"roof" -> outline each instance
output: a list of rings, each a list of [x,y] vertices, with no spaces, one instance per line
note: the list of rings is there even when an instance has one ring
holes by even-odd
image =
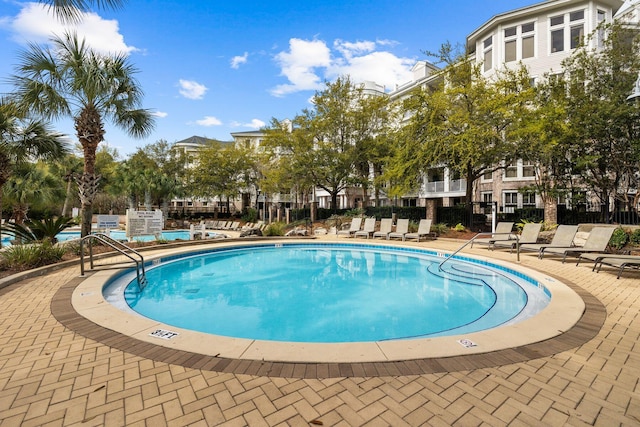
[[[221,141],[214,139],[198,136],[193,136],[176,142],[175,145],[188,146],[204,146],[212,143],[227,144],[233,143],[230,141]]]
[[[256,130],[254,131],[234,132],[231,133],[232,137],[236,138],[239,137],[264,137],[265,133],[263,130]]]

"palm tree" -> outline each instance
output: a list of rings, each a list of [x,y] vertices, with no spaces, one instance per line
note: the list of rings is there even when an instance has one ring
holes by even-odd
[[[16,169],[26,162],[39,158],[47,160],[55,160],[67,154],[68,148],[61,134],[53,132],[43,122],[26,118],[17,107],[16,103],[5,99],[0,99],[0,212],[2,212],[2,190],[13,174]]]
[[[13,175],[3,187],[4,197],[12,207],[12,219],[18,224],[22,224],[27,220],[29,209],[33,206],[41,206],[55,200],[60,200],[63,194],[64,190],[59,179],[48,171],[47,167],[43,164],[24,163],[18,167]]]
[[[40,0],[41,3],[49,5],[54,11],[58,18],[64,22],[76,22],[80,20],[81,14],[90,10],[90,6],[94,5],[99,8],[105,8],[118,9],[124,2],[124,0]]]
[[[63,218],[69,216],[68,212],[71,204],[74,191],[73,189],[74,177],[83,170],[83,160],[72,153],[68,155],[57,161],[51,165],[54,173],[56,173],[63,178],[66,184],[66,190],[64,203],[60,214]]]
[[[95,173],[96,151],[99,143],[103,141],[105,132],[102,120],[107,119],[134,137],[145,138],[152,130],[154,125],[153,118],[149,110],[139,108],[143,93],[134,75],[137,71],[124,55],[102,55],[91,49],[74,34],[68,33],[61,37],[52,37],[52,47],[43,47],[31,44],[29,49],[23,52],[13,80],[16,88],[15,94],[25,108],[50,119],[69,117],[73,119],[78,140],[83,149],[84,165],[82,176],[78,179],[79,195],[82,207],[82,219],[81,236],[91,233],[92,204],[97,192],[100,177]]]

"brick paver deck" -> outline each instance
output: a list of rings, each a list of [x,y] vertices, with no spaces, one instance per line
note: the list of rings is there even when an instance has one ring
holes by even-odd
[[[618,281],[610,270],[594,274],[588,265],[575,266],[550,259],[539,260],[531,255],[522,255],[522,264],[561,278],[578,286],[591,311],[574,335],[566,334],[549,345],[543,358],[532,352],[525,361],[493,360],[485,367],[469,367],[462,363],[447,371],[406,375],[379,367],[377,373],[329,378],[310,378],[314,375],[269,376],[259,370],[243,373],[193,368],[195,361],[177,354],[160,358],[153,349],[139,347],[106,331],[102,336],[74,317],[64,304],[79,273],[78,266],[65,268],[0,289],[0,426],[76,425],[81,426],[214,426],[323,425],[327,426],[478,425],[640,425],[640,321],[639,317],[640,273],[628,272]],[[439,241],[420,244],[448,251],[457,243]],[[496,251],[494,257],[513,261],[514,255]],[[474,249],[470,253],[486,254],[486,248]],[[606,307],[606,319],[599,308]]]

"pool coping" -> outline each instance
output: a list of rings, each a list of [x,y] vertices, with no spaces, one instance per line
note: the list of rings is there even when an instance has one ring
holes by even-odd
[[[487,257],[488,262],[513,268],[531,275],[546,278],[544,284],[549,287],[556,302],[569,297],[576,318],[567,315],[566,306],[557,306],[555,316],[542,322],[537,316],[520,324],[495,329],[491,335],[485,331],[463,336],[475,343],[476,347],[464,348],[458,341],[461,336],[379,343],[347,344],[272,343],[213,336],[164,325],[138,316],[132,318],[105,301],[101,294],[102,284],[118,270],[100,270],[87,277],[75,278],[62,287],[53,298],[51,306],[54,315],[61,323],[82,335],[124,351],[152,359],[194,368],[224,372],[245,373],[273,376],[316,378],[359,375],[370,376],[431,373],[493,366],[547,356],[579,345],[595,337],[606,317],[606,310],[596,298],[565,279],[544,275],[538,271]],[[148,336],[153,330],[166,329],[181,334],[170,341]],[[193,252],[194,248],[159,251],[151,259],[179,252]],[[578,315],[575,296],[582,304]],[[558,290],[554,288],[561,283],[565,284]],[[246,245],[255,245],[257,241],[250,241]],[[237,241],[222,244],[238,245]],[[268,240],[269,245],[279,241]],[[384,356],[372,357],[378,352]],[[562,288],[573,290],[569,294]],[[470,256],[475,259],[484,259],[477,256]]]

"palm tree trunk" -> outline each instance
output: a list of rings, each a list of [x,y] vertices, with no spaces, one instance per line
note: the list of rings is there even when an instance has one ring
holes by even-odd
[[[71,196],[72,180],[70,176],[68,179],[67,177],[67,184],[65,200],[61,211],[61,216],[66,218],[68,209],[70,202]]]
[[[84,164],[83,174],[79,183],[78,183],[80,199],[82,204],[82,215],[81,236],[83,237],[91,233],[91,228],[93,212],[92,205],[93,201],[98,190],[100,176],[95,174],[96,153],[98,145],[103,139],[105,133],[100,115],[94,105],[87,105],[75,120],[75,127],[78,138],[83,148]]]
[[[98,190],[98,187],[100,176],[93,174],[88,174],[84,173],[78,180],[79,195],[81,202],[81,217],[82,221],[81,228],[81,236],[83,237],[91,233],[92,218],[93,214],[92,205],[93,201]]]

